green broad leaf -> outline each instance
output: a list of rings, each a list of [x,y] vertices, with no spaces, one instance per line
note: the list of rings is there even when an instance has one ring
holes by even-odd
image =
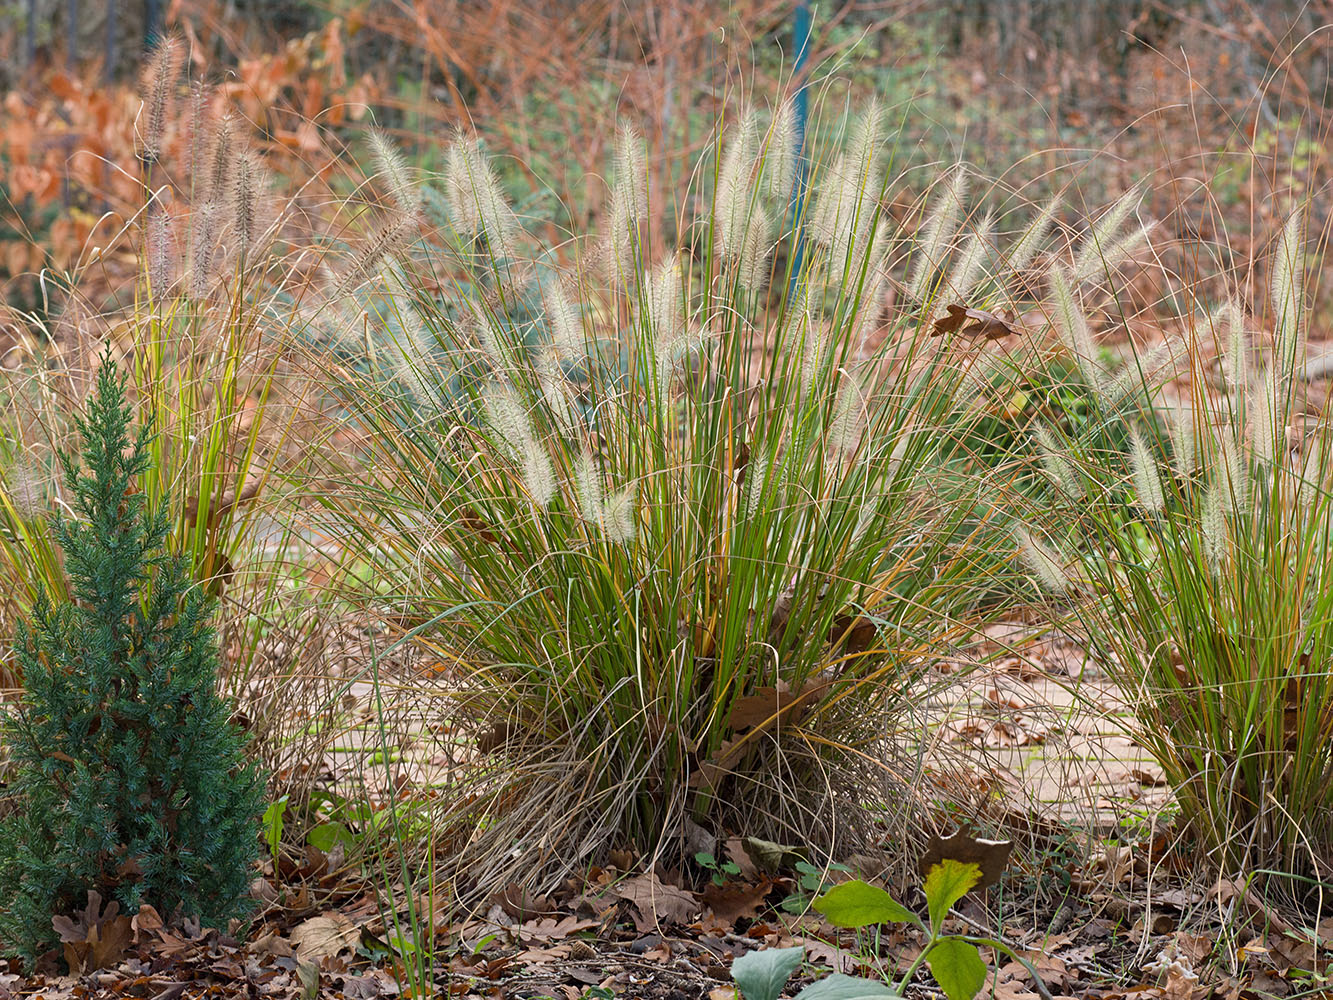
[[[731,969],[732,975],[745,1000],[777,1000],[787,981],[804,960],[804,948],[799,946],[785,949],[766,949],[751,951],[733,961]]]
[[[895,900],[883,889],[858,880],[854,880],[835,886],[815,900],[813,906],[832,925],[842,928],[859,928],[882,923],[921,923],[915,915]]]
[[[336,844],[341,843],[349,850],[356,845],[357,838],[344,823],[333,821],[318,824],[307,833],[307,842],[312,846],[326,853],[333,849]]]
[[[923,887],[927,901],[932,932],[938,934],[945,916],[950,908],[977,883],[981,874],[979,866],[973,863],[964,863],[947,857],[930,868]]]
[[[972,1000],[984,987],[988,974],[988,968],[974,945],[957,937],[946,937],[938,941],[927,956],[927,963],[932,974],[950,1000]]]
[[[797,995],[796,1000],[901,1000],[901,994],[881,981],[839,974],[834,974],[808,986]]]
[[[261,822],[265,840],[274,859],[277,860],[279,847],[284,829],[284,815],[288,805],[288,796],[284,795],[269,804],[263,814]]]

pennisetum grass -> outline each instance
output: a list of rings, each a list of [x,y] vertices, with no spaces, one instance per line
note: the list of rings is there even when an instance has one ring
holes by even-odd
[[[887,188],[882,113],[867,108],[815,175],[811,259],[797,276],[775,265],[790,173],[790,112],[744,115],[698,174],[714,183],[703,219],[678,219],[678,231],[707,234],[686,252],[647,229],[646,147],[632,127],[621,125],[603,231],[568,241],[561,256],[534,252],[476,138],[460,134],[447,152],[440,196],[432,176],[410,177],[379,138],[372,145],[383,183],[398,204],[448,204],[450,224],[411,247],[373,245],[381,276],[368,275],[360,250],[335,290],[355,303],[380,363],[369,368],[344,359],[332,386],[362,432],[363,446],[341,473],[346,487],[314,497],[337,522],[353,598],[444,665],[434,691],[418,690],[447,788],[431,806],[434,851],[455,857],[462,897],[474,901],[509,882],[545,889],[614,846],[678,861],[687,842],[731,828],[832,853],[859,843],[882,802],[903,831],[918,814],[919,723],[914,714],[936,658],[964,642],[978,602],[969,581],[982,531],[962,479],[951,474],[959,416],[955,397],[978,350],[964,338],[931,336],[930,320],[946,285],[919,278],[920,297],[885,316],[890,246],[907,240],[879,210]],[[991,227],[956,238],[966,185],[961,170],[945,179],[919,273],[948,275],[965,293],[978,286]],[[1034,255],[1050,223],[1039,219],[1022,252]]]
[[[1087,542],[1077,552],[1055,557],[1069,568],[1063,578],[1030,556],[1034,572],[1049,589],[1078,594],[1077,613],[1106,668],[1132,698],[1135,738],[1157,758],[1172,786],[1182,819],[1212,871],[1239,881],[1257,879],[1310,903],[1333,876],[1333,590],[1333,506],[1327,413],[1306,417],[1296,377],[1304,355],[1305,243],[1299,213],[1290,220],[1275,248],[1268,316],[1249,319],[1234,299],[1215,309],[1201,306],[1184,339],[1193,377],[1169,436],[1158,423],[1135,428],[1127,451],[1090,453],[1052,427],[1042,431],[1042,448],[1061,466],[1056,478],[1078,482],[1056,496],[1058,517]],[[1070,287],[1083,270],[1077,264],[1054,281],[1055,315],[1075,351],[1088,342]],[[1099,246],[1110,259],[1143,239],[1142,228],[1122,237],[1113,231],[1129,216],[1124,199],[1097,226],[1080,259]],[[1226,381],[1220,391],[1209,391],[1204,344],[1219,344]],[[1122,390],[1151,412],[1162,379],[1149,376]],[[1255,371],[1251,357],[1259,347],[1269,359]],[[1085,378],[1107,384],[1103,371],[1087,368]]]

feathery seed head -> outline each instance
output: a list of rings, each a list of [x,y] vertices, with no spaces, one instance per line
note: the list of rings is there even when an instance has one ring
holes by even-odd
[[[1274,463],[1286,449],[1287,416],[1289,411],[1288,381],[1283,378],[1277,367],[1266,370],[1257,380],[1256,390],[1250,394],[1251,405],[1248,409],[1251,439],[1256,459],[1265,463]]]
[[[1096,357],[1095,348],[1090,329],[1076,297],[1070,275],[1058,266],[1051,269],[1050,275],[1056,326],[1066,347],[1072,355],[1085,384],[1095,392],[1102,393],[1106,383],[1106,372]]]
[[[19,518],[28,521],[34,520],[46,510],[46,496],[47,480],[39,471],[35,464],[28,460],[21,460],[16,462],[7,469],[4,476],[4,493],[7,501]]]
[[[638,272],[638,252],[641,247],[640,238],[640,222],[633,217],[632,208],[625,200],[618,189],[613,194],[608,229],[601,252],[602,264],[610,281],[628,283]]]
[[[542,291],[553,346],[563,357],[571,359],[584,356],[587,348],[580,310],[573,303],[563,284],[559,282],[550,282]]]
[[[834,450],[843,454],[851,454],[858,448],[865,428],[866,416],[862,391],[855,378],[844,372],[834,405],[828,436],[828,442]]]
[[[476,137],[460,132],[447,153],[445,183],[447,200],[456,230],[466,236],[484,235],[491,255],[497,259],[512,259],[516,256],[518,221],[504,195],[497,178]]]
[[[872,102],[857,119],[850,136],[847,150],[863,188],[869,191],[873,197],[879,197],[879,172],[877,162],[881,146],[884,115],[883,107],[877,102]]]
[[[1136,427],[1131,433],[1130,461],[1136,491],[1140,505],[1150,512],[1159,513],[1165,511],[1165,500],[1162,481],[1156,459],[1142,434]]]
[[[753,114],[747,114],[733,136],[723,156],[719,167],[714,205],[714,224],[721,253],[731,256],[741,255],[749,224],[753,224],[750,214],[750,206],[753,199],[753,174],[758,150],[759,134],[758,124]]]
[[[259,234],[259,196],[261,185],[261,168],[253,154],[247,151],[238,158],[235,167],[231,200],[232,216],[232,227],[238,242],[238,249],[242,263],[249,258]]]
[[[1173,466],[1177,474],[1186,478],[1192,477],[1198,466],[1198,451],[1195,422],[1193,411],[1187,407],[1180,407],[1176,411],[1170,430],[1171,437]]]
[[[536,370],[540,387],[548,409],[560,427],[567,433],[575,427],[577,422],[577,415],[571,400],[570,386],[563,369],[558,352],[555,348],[547,348],[541,352],[536,363]]]
[[[1060,206],[1060,198],[1057,196],[1047,203],[1038,215],[1013,244],[1006,265],[1011,273],[1017,274],[1027,270],[1032,264],[1050,232],[1056,214]]]
[[[233,117],[229,111],[223,115],[218,124],[213,146],[213,159],[210,180],[205,201],[220,201],[225,198],[229,188],[227,181],[233,163]]]
[[[1219,347],[1223,355],[1223,366],[1229,389],[1234,392],[1243,392],[1249,381],[1250,342],[1245,328],[1243,311],[1238,302],[1232,299],[1224,302],[1214,313],[1211,322],[1219,340]],[[1221,344],[1221,335],[1225,329],[1227,336],[1224,348]]]
[[[1214,482],[1207,490],[1203,500],[1203,508],[1201,522],[1201,541],[1205,558],[1214,575],[1219,575],[1230,547],[1229,527],[1226,515],[1227,505],[1227,489],[1224,483]]]
[[[415,218],[403,215],[396,215],[388,219],[356,254],[338,284],[334,297],[340,297],[376,272],[385,259],[395,257],[408,247],[418,224]]]
[[[201,206],[194,214],[191,246],[189,294],[191,299],[200,301],[207,297],[210,288],[222,211],[221,205],[211,203]]]
[[[1303,217],[1298,212],[1292,214],[1284,226],[1274,258],[1270,292],[1275,321],[1275,351],[1280,369],[1286,373],[1293,372],[1297,363],[1303,324],[1304,228]]]
[[[144,100],[145,124],[143,136],[142,157],[145,163],[155,162],[161,155],[163,139],[175,92],[175,87],[179,69],[179,46],[175,36],[167,36],[158,42],[148,65],[144,81]]]
[[[815,205],[810,224],[812,238],[830,247],[830,259],[838,270],[847,265],[853,268],[860,262],[874,231],[881,185],[881,174],[877,163],[883,112],[873,104],[855,123],[845,152],[835,160]]]
[[[602,529],[609,542],[616,544],[629,544],[635,538],[636,500],[636,492],[631,486],[611,495],[606,500],[603,507]]]
[[[741,287],[752,293],[762,292],[767,283],[770,272],[768,256],[773,242],[772,226],[767,213],[761,206],[756,205],[748,221],[737,267],[737,274]]]
[[[906,293],[916,301],[922,301],[929,290],[931,279],[943,261],[945,250],[955,231],[962,213],[967,193],[968,175],[966,167],[959,162],[949,173],[939,194],[933,199],[919,234]]]
[[[576,495],[579,516],[586,522],[597,524],[601,522],[603,511],[603,491],[601,473],[594,455],[590,450],[584,449],[576,460],[574,472]]]
[[[758,462],[751,462],[747,469],[747,474],[742,496],[742,511],[744,519],[749,520],[753,518],[757,512],[763,495],[766,478],[766,471],[764,465]]]
[[[646,218],[648,214],[646,147],[643,137],[630,122],[622,119],[618,128],[615,152],[615,176],[616,192],[621,195],[627,211],[627,217],[635,223]]]
[[[385,184],[397,208],[411,216],[420,210],[421,200],[419,189],[413,180],[405,158],[384,132],[376,128],[369,132],[369,143],[377,171]]]
[[[203,178],[206,168],[204,162],[204,144],[211,118],[210,111],[210,89],[200,81],[192,82],[189,106],[190,154],[189,164],[191,180],[198,181]]]
[[[167,294],[171,281],[171,269],[170,246],[171,238],[170,219],[164,207],[155,200],[148,214],[145,252],[147,260],[147,271],[151,293],[155,299],[161,299]]]
[[[482,393],[483,408],[489,425],[512,456],[526,458],[527,445],[534,440],[529,420],[524,405],[512,386],[494,379],[486,385]]]
[[[764,162],[771,197],[786,199],[792,195],[794,185],[797,154],[797,144],[800,139],[795,103],[790,98],[781,105],[774,117]]]
[[[536,506],[543,509],[549,506],[557,491],[557,482],[552,463],[544,444],[530,436],[521,442],[518,450],[521,467],[522,480],[530,498]]]
[[[1215,475],[1217,486],[1227,489],[1231,499],[1230,508],[1237,512],[1246,510],[1250,502],[1249,476],[1248,465],[1240,439],[1240,428],[1229,425],[1223,428],[1219,436],[1219,467]]]
[[[818,376],[826,361],[829,353],[829,332],[822,323],[818,322],[811,312],[807,310],[803,314],[799,334],[801,338],[801,361],[799,371],[799,382],[803,395],[809,398]]]
[[[438,390],[430,375],[434,366],[435,338],[425,324],[412,299],[400,269],[390,264],[380,270],[381,284],[385,291],[392,317],[397,321],[399,333],[395,340],[395,352],[392,360],[395,375],[399,382],[406,387],[414,400],[421,405],[431,405],[438,399]]]
[[[1019,554],[1021,559],[1043,589],[1055,593],[1062,593],[1068,588],[1070,581],[1068,570],[1063,560],[1055,549],[1037,537],[1023,525],[1015,525],[1012,531],[1013,536],[1019,547]]]
[[[947,304],[945,300],[966,303],[982,274],[982,269],[993,234],[993,217],[988,214],[983,221],[981,227],[969,237],[948,275],[937,299],[934,312],[934,319],[942,315]]]
[[[1052,483],[1068,497],[1075,500],[1080,499],[1085,495],[1082,481],[1065,451],[1050,428],[1043,424],[1038,424],[1033,432],[1039,447],[1039,456],[1044,470]]]
[[[1075,257],[1071,273],[1073,285],[1081,284],[1095,277],[1105,276],[1133,249],[1132,245],[1120,246],[1123,236],[1120,231],[1126,221],[1133,212],[1141,198],[1141,191],[1136,187],[1130,189],[1107,210],[1100,217],[1085,236]],[[1119,259],[1113,259],[1119,253]]]
[[[683,279],[679,256],[673,255],[656,267],[649,277],[646,292],[647,319],[651,332],[652,342],[660,348],[674,344],[684,335],[685,317],[683,307]]]

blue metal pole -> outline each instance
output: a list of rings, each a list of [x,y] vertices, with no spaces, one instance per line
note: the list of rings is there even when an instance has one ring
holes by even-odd
[[[806,138],[809,100],[808,91],[809,74],[807,69],[812,33],[812,18],[809,0],[796,0],[793,21],[793,41],[795,52],[794,78],[797,82],[794,104],[796,122],[795,153],[796,167],[791,202],[791,215],[793,242],[789,295],[795,291],[803,265],[805,236],[803,216],[808,196],[809,173],[806,152]]]

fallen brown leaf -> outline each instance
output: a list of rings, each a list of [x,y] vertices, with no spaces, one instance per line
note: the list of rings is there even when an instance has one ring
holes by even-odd
[[[1013,846],[1011,841],[995,841],[978,838],[961,830],[948,837],[941,837],[937,834],[931,836],[918,866],[923,876],[935,865],[946,859],[953,859],[966,864],[976,864],[980,870],[980,876],[972,891],[979,892],[999,880],[1007,865]]]
[[[636,926],[640,932],[653,929],[663,923],[688,924],[700,913],[700,904],[692,894],[678,887],[665,885],[655,874],[650,872],[619,884],[611,890],[611,894],[631,903]]]
[[[94,890],[89,890],[87,908],[75,912],[78,922],[65,915],[53,917],[52,924],[64,946],[64,956],[73,975],[109,967],[119,963],[131,941],[133,930],[130,916],[119,914],[119,903],[113,900],[107,904],[103,914],[101,894]]]
[[[353,949],[360,938],[360,930],[344,915],[335,910],[324,914],[309,918],[291,930],[288,936],[290,944],[297,952],[301,960],[317,962],[327,956],[334,956]]]
[[[718,924],[730,929],[739,919],[754,919],[773,886],[772,880],[765,879],[757,883],[749,884],[730,883],[720,886],[711,883],[705,887],[701,894],[703,903],[710,908]]]
[[[1003,319],[988,311],[955,304],[951,304],[946,307],[948,315],[938,320],[933,324],[931,335],[938,336],[957,332],[963,336],[982,336],[988,340],[997,340],[1014,333],[1013,327]]]

